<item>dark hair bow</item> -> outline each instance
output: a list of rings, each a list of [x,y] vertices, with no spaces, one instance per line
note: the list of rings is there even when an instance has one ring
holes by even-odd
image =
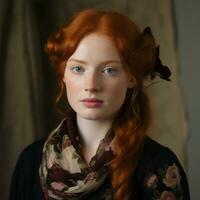
[[[154,68],[156,72],[158,72],[160,74],[160,78],[164,79],[168,81],[172,81],[168,78],[171,76],[171,72],[169,68],[167,66],[163,65],[159,57],[159,50],[160,52],[159,48],[159,44],[156,48],[156,59],[155,68]]]
[[[165,80],[170,81],[172,81],[168,78],[171,76],[171,72],[169,68],[167,66],[163,65],[159,57],[160,50],[159,49],[159,44],[156,48],[156,59],[155,64],[154,71],[150,72],[150,76],[151,80],[155,78],[158,72],[160,77],[161,78]],[[151,35],[152,38],[153,36],[153,35],[150,27],[146,27],[143,32],[143,35]]]

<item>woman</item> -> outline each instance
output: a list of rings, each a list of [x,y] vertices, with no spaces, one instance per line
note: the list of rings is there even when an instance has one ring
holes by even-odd
[[[127,200],[132,199],[141,200],[166,199],[171,200],[178,199],[189,200],[189,193],[187,180],[183,169],[176,156],[167,148],[157,143],[146,136],[151,118],[150,114],[149,101],[144,91],[144,81],[154,79],[157,75],[161,78],[168,81],[171,73],[167,66],[163,66],[159,58],[159,47],[156,47],[154,38],[149,27],[141,33],[135,23],[125,16],[116,12],[97,11],[92,9],[78,12],[68,24],[50,37],[45,48],[56,68],[60,87],[60,92],[57,99],[57,104],[66,95],[66,101],[67,107],[64,111],[65,117],[56,129],[45,139],[33,143],[22,152],[16,166],[13,176],[10,194],[10,199],[38,199],[85,199],[92,200],[104,199]]]

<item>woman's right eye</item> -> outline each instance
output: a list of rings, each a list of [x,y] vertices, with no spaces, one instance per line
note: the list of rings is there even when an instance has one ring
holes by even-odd
[[[71,70],[76,73],[82,73],[84,71],[82,67],[80,66],[73,66],[75,67],[71,67]]]

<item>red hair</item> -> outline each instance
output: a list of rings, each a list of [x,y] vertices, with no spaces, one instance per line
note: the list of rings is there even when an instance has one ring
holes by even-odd
[[[82,11],[73,16],[69,23],[65,26],[61,28],[49,38],[46,47],[46,52],[50,55],[50,59],[56,67],[56,71],[58,76],[58,80],[60,84],[60,92],[58,95],[56,102],[59,103],[65,93],[65,87],[62,81],[66,62],[76,49],[76,48],[79,43],[85,36],[95,32],[96,33],[106,34],[114,43],[119,52],[121,60],[126,71],[134,77],[136,81],[136,85],[134,89],[128,89],[125,101],[117,117],[113,123],[113,128],[115,132],[115,139],[114,143],[115,149],[115,158],[111,164],[111,170],[112,184],[114,191],[114,200],[125,200],[134,199],[134,188],[132,188],[133,175],[137,165],[145,135],[150,123],[150,113],[149,102],[147,97],[143,90],[143,81],[147,74],[154,68],[155,62],[155,50],[156,48],[154,39],[152,36],[142,34],[134,22],[127,17],[119,13],[115,12],[98,11],[93,9]],[[135,88],[137,92],[133,100],[133,95]]]

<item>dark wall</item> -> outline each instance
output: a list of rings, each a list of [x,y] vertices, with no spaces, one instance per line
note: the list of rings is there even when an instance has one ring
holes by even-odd
[[[191,193],[191,199],[195,200],[200,199],[200,193],[199,189],[200,181],[200,175],[199,171],[200,161],[199,151],[200,139],[200,130],[199,126],[200,122],[200,74],[200,1],[196,0],[186,1],[188,0],[176,0],[175,3],[176,20],[177,24],[178,52],[180,64],[181,82],[184,93],[186,103],[188,108],[189,126],[189,133],[190,135],[188,147],[188,169],[189,181]]]

